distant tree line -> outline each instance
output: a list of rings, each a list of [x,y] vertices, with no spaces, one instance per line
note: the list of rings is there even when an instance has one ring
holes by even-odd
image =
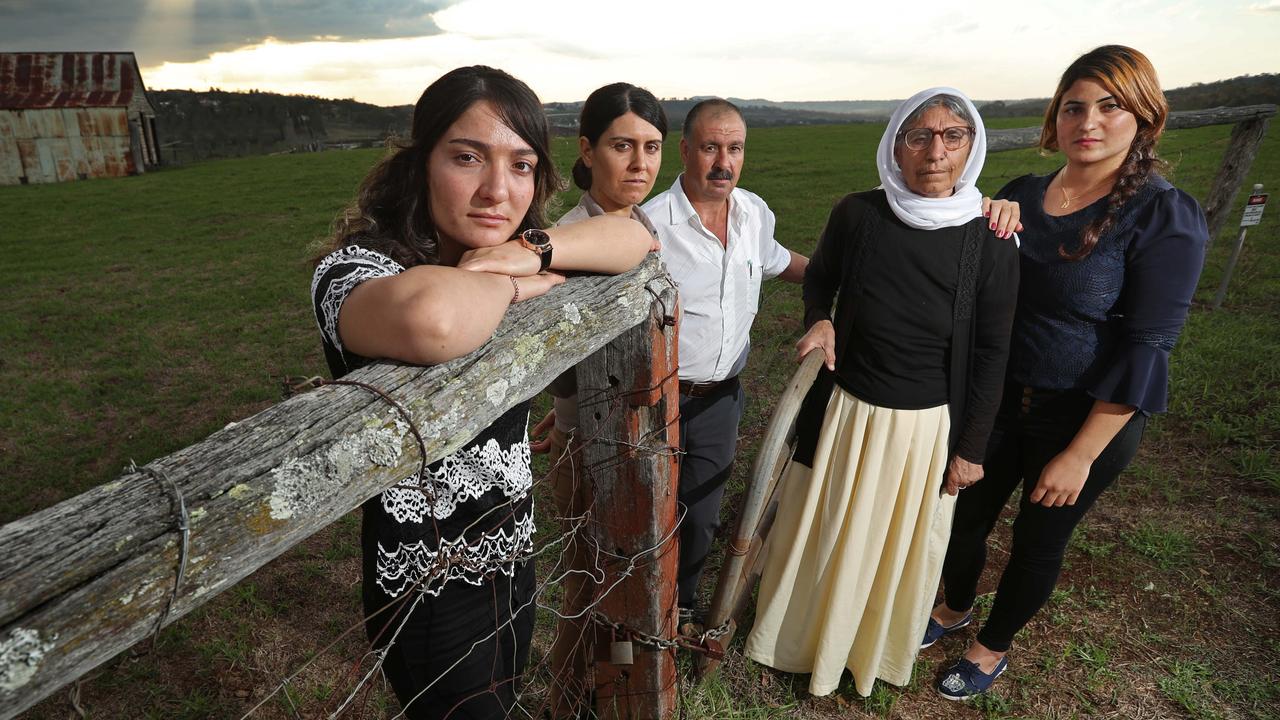
[[[407,133],[411,117],[411,106],[381,107],[347,99],[337,100],[301,95],[283,95],[258,91],[232,92],[213,89],[208,91],[174,90],[148,91],[157,112],[158,133],[168,161],[182,162],[207,158],[314,149],[340,144],[365,144],[382,142],[388,135]]]
[[[408,134],[413,106],[382,107],[347,99],[336,100],[304,95],[283,95],[259,91],[231,92],[214,89],[208,91],[176,90],[149,91],[149,95],[157,110],[157,122],[164,161],[178,163],[207,158],[380,144],[390,135]],[[1280,104],[1280,74],[1250,75],[1170,90],[1166,94],[1174,111],[1266,103]],[[887,118],[874,116],[874,102],[824,104],[864,108],[854,114],[816,110],[814,104],[737,100],[750,127],[882,121]],[[1043,115],[1048,98],[987,103],[979,109],[985,117],[1034,117]],[[545,105],[553,130],[559,134],[574,134],[581,102],[564,102]],[[662,100],[673,130],[678,130],[688,109],[701,97]]]
[[[1165,91],[1172,110],[1176,111],[1261,104],[1280,104],[1280,74],[1268,73],[1255,75],[1246,75],[1224,80],[1207,83],[1196,83],[1189,86]],[[1049,102],[1048,98],[1011,101],[998,101],[982,105],[979,109],[983,117],[1010,117],[1043,116]]]

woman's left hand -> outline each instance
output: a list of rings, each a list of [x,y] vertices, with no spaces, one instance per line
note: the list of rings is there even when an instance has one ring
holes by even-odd
[[[1020,221],[1020,206],[1016,201],[1004,200],[993,200],[984,196],[982,205],[983,215],[988,218],[990,227],[997,236],[1003,238],[1011,237],[1014,232],[1021,231],[1023,227]]]
[[[539,256],[525,247],[515,240],[509,240],[499,245],[469,250],[463,254],[457,266],[460,269],[476,272],[486,272],[517,277],[525,277],[537,274],[541,266],[541,260]]]
[[[951,457],[945,477],[945,491],[950,495],[955,496],[958,491],[966,488],[982,479],[985,475],[982,465],[970,462],[958,456]]]
[[[1057,455],[1047,464],[1030,496],[1030,502],[1048,507],[1059,507],[1075,503],[1089,475],[1092,462],[1086,457],[1068,449]]]
[[[828,370],[835,371],[835,333],[833,323],[829,320],[821,320],[814,324],[797,343],[797,362],[802,362],[809,352],[819,348],[824,354],[824,363]]]

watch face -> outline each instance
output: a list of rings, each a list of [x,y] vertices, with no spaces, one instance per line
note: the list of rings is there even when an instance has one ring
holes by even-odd
[[[540,229],[528,229],[522,233],[524,240],[532,245],[537,246],[546,245],[550,243],[550,236],[544,231]]]

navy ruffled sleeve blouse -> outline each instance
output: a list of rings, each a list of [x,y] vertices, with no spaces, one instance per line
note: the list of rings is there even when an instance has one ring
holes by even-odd
[[[1067,216],[1055,217],[1043,212],[1044,193],[1054,174],[1023,177],[1009,182],[996,196],[1018,201],[1022,207],[1021,281],[1012,334],[1007,375],[1017,384],[1046,389],[1082,389],[1096,399],[1132,406],[1147,414],[1167,410],[1168,358],[1186,319],[1204,260],[1207,237],[1206,220],[1196,200],[1156,175],[1121,209],[1119,218],[1086,258],[1072,262],[1059,256],[1059,246],[1075,251],[1083,228],[1105,211],[1105,198]]]

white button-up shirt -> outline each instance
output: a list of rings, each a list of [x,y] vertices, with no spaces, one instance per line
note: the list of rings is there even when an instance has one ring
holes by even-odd
[[[682,189],[682,174],[668,190],[644,204],[643,210],[653,224],[662,246],[660,254],[678,287],[683,314],[679,331],[679,379],[698,382],[716,381],[737,375],[744,368],[749,350],[749,332],[758,309],[762,280],[778,276],[790,263],[790,252],[774,239],[775,216],[760,197],[738,187],[731,192],[727,230],[727,248],[703,223]]]

